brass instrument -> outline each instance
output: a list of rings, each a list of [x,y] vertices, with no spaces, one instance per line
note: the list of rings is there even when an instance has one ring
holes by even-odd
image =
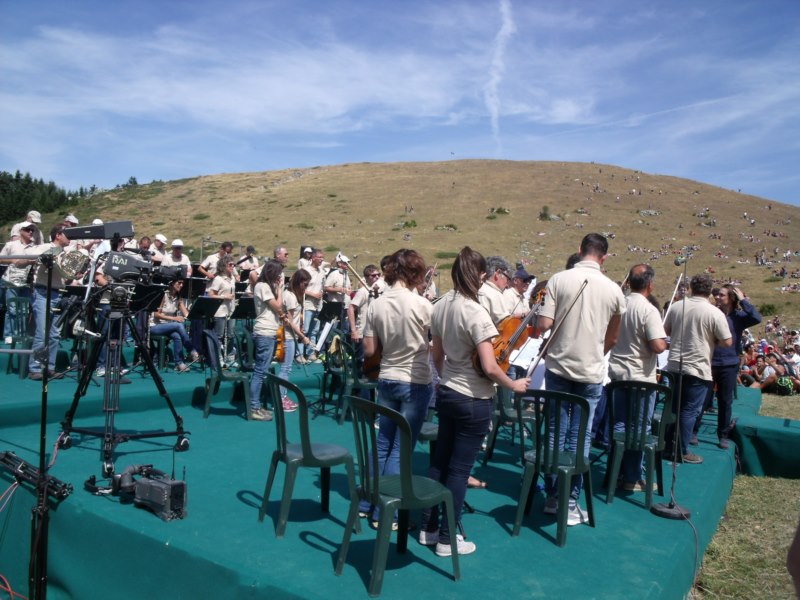
[[[91,261],[89,256],[77,250],[66,252],[62,252],[57,255],[55,261],[55,265],[64,280],[70,280],[75,279],[86,271]]]

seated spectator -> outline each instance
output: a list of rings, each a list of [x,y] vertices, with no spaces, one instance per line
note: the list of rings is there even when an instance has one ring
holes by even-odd
[[[153,313],[150,334],[158,336],[168,336],[172,339],[174,358],[176,365],[176,371],[181,372],[189,371],[189,366],[185,363],[184,349],[188,350],[191,362],[196,362],[199,358],[198,352],[194,349],[184,325],[185,320],[188,316],[188,311],[183,300],[180,296],[180,292],[184,284],[183,280],[179,279],[171,282],[158,309]]]

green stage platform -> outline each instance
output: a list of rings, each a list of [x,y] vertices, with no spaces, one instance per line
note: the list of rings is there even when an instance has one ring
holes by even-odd
[[[117,472],[132,464],[153,464],[156,468],[185,475],[189,492],[188,515],[183,521],[163,522],[149,512],[121,504],[118,497],[92,495],[81,488],[88,476],[101,474],[100,440],[89,436],[75,436],[73,448],[59,451],[50,474],[75,486],[75,492],[50,512],[49,597],[81,599],[105,596],[120,598],[295,598],[366,597],[375,532],[365,526],[361,535],[354,535],[343,576],[335,577],[333,570],[348,506],[346,480],[342,469],[333,470],[330,515],[320,513],[318,473],[308,469],[299,474],[285,538],[279,540],[273,535],[284,471],[280,468],[265,522],[257,521],[270,455],[275,446],[274,423],[244,421],[242,404],[230,404],[232,386],[225,383],[207,420],[197,404],[204,381],[201,371],[181,375],[165,373],[165,383],[191,437],[190,451],[173,455],[174,436],[121,443],[115,457]],[[698,452],[706,458],[704,464],[677,467],[676,500],[692,510],[693,529],[687,522],[658,519],[643,508],[644,495],[619,493],[614,503],[606,506],[602,480],[606,470],[604,457],[593,469],[597,527],[570,527],[565,548],[555,546],[555,519],[542,514],[540,494],[519,538],[509,536],[517,501],[521,471],[508,435],[501,434],[492,463],[475,469],[478,477],[489,482],[488,490],[470,490],[467,499],[477,512],[463,515],[466,534],[479,546],[476,553],[461,558],[462,580],[452,581],[449,562],[411,539],[406,556],[390,552],[382,598],[479,598],[498,593],[508,597],[639,598],[682,599],[692,584],[694,571],[723,514],[736,470],[735,452],[717,448],[711,419],[703,425]],[[10,450],[35,465],[37,460],[41,385],[8,375],[0,380],[0,451]],[[27,563],[33,495],[29,486],[21,487],[0,515],[0,571],[19,593],[27,594]],[[119,431],[174,430],[174,422],[151,380],[134,375],[134,384],[121,387],[121,410],[115,420]],[[52,449],[75,388],[75,381],[59,380],[49,384],[48,445]],[[92,386],[77,411],[75,427],[103,428],[102,388]],[[338,426],[328,414],[313,420],[314,438],[353,447],[351,426]],[[297,367],[293,378],[315,398],[320,368],[316,365],[305,372]],[[415,467],[424,473],[428,460],[428,448],[420,445],[415,454]],[[0,488],[4,492],[13,479],[2,470]],[[669,482],[671,467],[665,462],[665,477]],[[286,416],[292,427],[297,413]]]

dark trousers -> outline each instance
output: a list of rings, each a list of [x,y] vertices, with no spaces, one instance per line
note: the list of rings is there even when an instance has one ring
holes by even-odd
[[[453,493],[454,507],[456,523],[460,520],[467,488],[467,481],[484,438],[488,431],[492,413],[492,399],[478,399],[469,397],[441,385],[438,391],[436,404],[439,421],[438,439],[432,465],[429,470],[429,477],[444,484]],[[450,531],[456,524],[450,524],[444,515],[439,526],[439,507],[437,506],[423,512],[422,523],[427,531],[440,530],[439,542],[444,544],[450,542]]]
[[[712,367],[712,376],[717,389],[718,411],[718,421],[717,434],[720,439],[728,438],[731,430],[732,408],[732,404],[735,393],[739,368],[738,364],[728,366]]]

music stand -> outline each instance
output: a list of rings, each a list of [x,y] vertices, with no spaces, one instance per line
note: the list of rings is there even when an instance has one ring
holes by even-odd
[[[237,282],[234,282],[235,286],[235,295],[237,298],[247,291],[248,285],[249,285],[247,281],[242,282],[241,281]]]
[[[256,315],[254,297],[242,297],[237,299],[235,308],[229,319],[255,319]]]
[[[249,277],[250,273],[254,270],[250,269],[242,269],[239,273],[240,281],[246,284],[249,282]]]
[[[205,293],[207,278],[190,277],[184,279],[184,285],[178,295],[185,300],[194,300],[200,297]]]
[[[196,320],[200,319],[204,320],[213,318],[224,299],[218,297],[204,296],[200,296],[193,303],[189,312],[188,319],[192,320]]]
[[[132,294],[130,305],[130,310],[135,317],[134,322],[138,328],[140,337],[149,349],[150,345],[149,320],[150,314],[158,310],[166,290],[168,286],[161,284],[152,284],[146,285],[141,283],[137,283]],[[138,361],[131,367],[130,371],[132,372],[140,367],[144,367],[141,373],[142,377],[146,376],[146,366],[140,346],[138,349]],[[144,319],[144,325],[141,324],[140,318]]]

